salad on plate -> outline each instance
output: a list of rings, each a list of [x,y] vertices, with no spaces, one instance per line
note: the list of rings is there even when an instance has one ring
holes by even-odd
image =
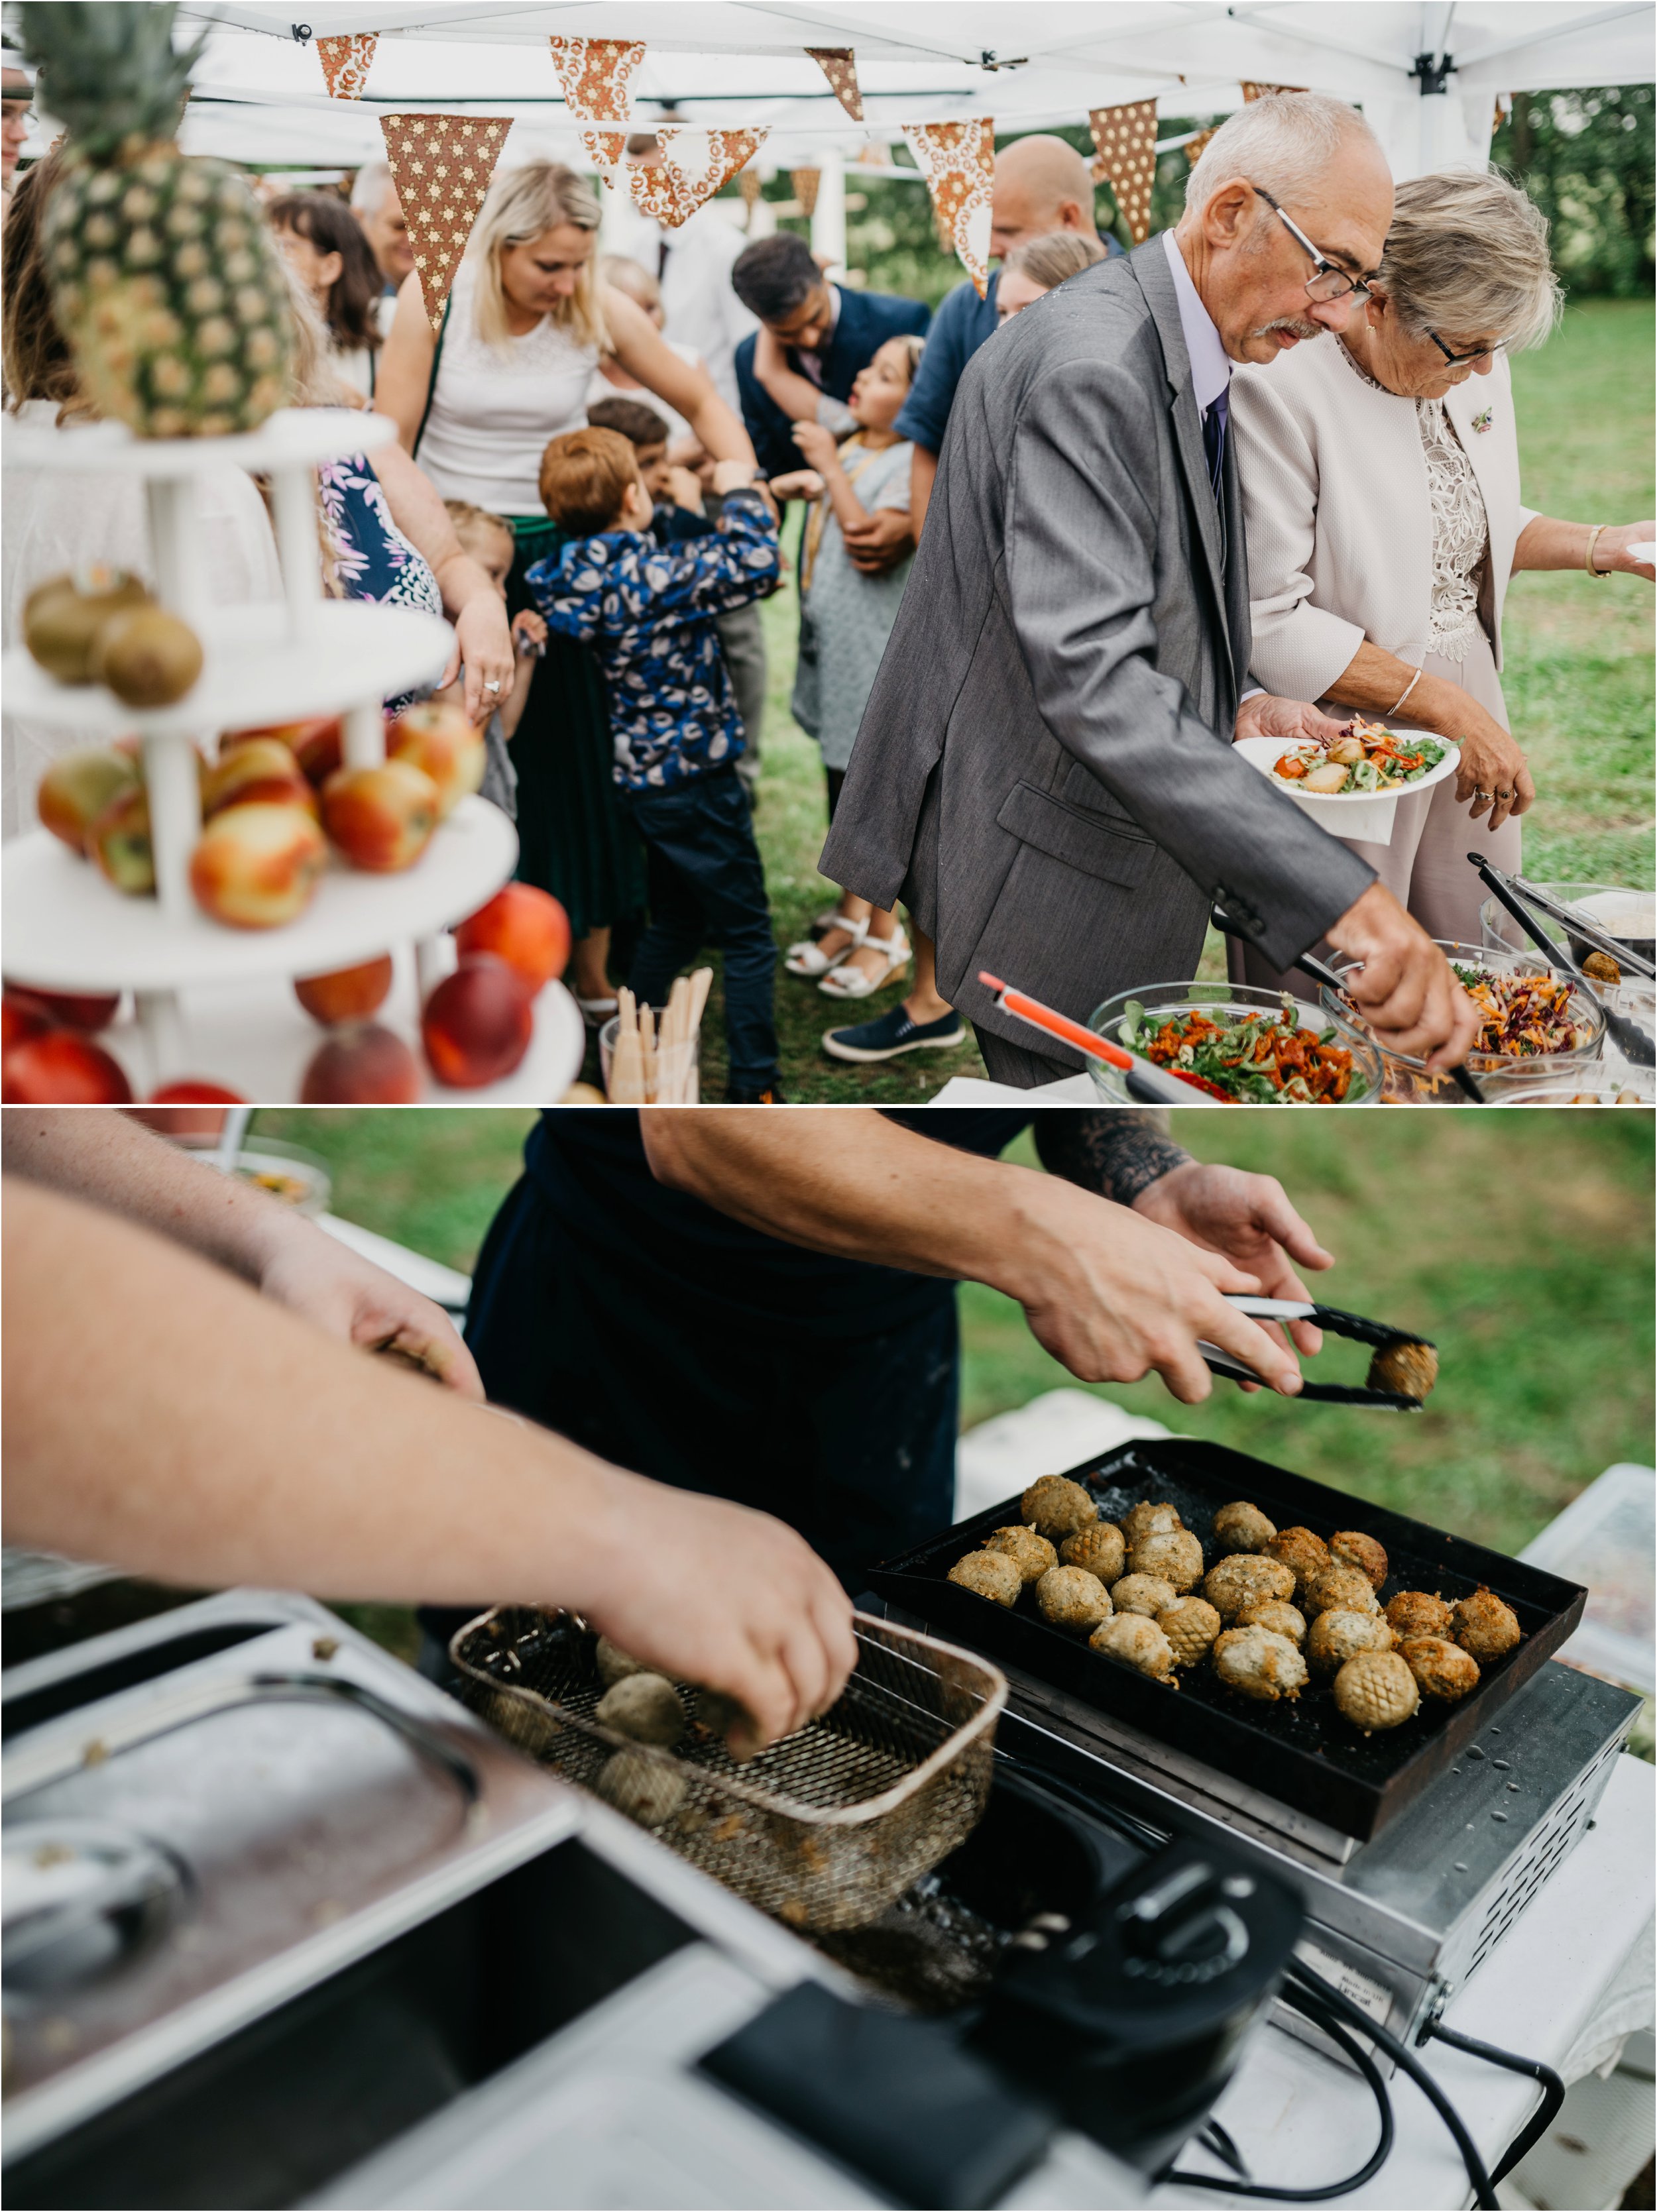
[[[1325,796],[1384,793],[1402,789],[1428,775],[1443,762],[1450,748],[1435,738],[1394,732],[1356,716],[1331,739],[1295,746],[1277,758],[1273,773],[1306,793]]]

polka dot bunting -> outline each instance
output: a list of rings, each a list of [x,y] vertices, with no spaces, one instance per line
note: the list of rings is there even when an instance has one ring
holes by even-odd
[[[941,241],[954,249],[982,299],[987,289],[990,216],[994,168],[994,119],[987,117],[960,122],[902,125],[904,133],[927,180]]]
[[[511,126],[510,118],[429,113],[385,115],[380,118],[387,157],[405,219],[429,323],[436,329]]]
[[[378,41],[377,33],[318,36],[316,45],[328,94],[334,99],[356,100],[362,94]]]
[[[805,52],[819,64],[839,102],[852,119],[861,122],[865,119],[855,63],[855,50],[850,48],[806,48]]]
[[[1090,111],[1089,124],[1098,156],[1093,170],[1096,180],[1108,181],[1136,246],[1148,237],[1152,193],[1155,173],[1156,101],[1148,100]]]
[[[1183,149],[1188,164],[1193,167],[1219,126],[1215,125],[1197,132],[1188,140]]]
[[[769,133],[765,128],[704,131],[685,126],[661,125],[655,132],[663,155],[661,163],[629,165],[627,178],[632,198],[641,211],[667,228],[678,228],[752,157]]]

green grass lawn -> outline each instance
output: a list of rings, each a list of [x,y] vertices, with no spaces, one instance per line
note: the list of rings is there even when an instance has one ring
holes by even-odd
[[[1583,575],[1526,574],[1515,579],[1506,602],[1504,679],[1514,729],[1530,756],[1540,796],[1526,823],[1527,872],[1538,878],[1652,883],[1653,596],[1631,579],[1594,584]],[[1569,310],[1559,331],[1540,352],[1517,356],[1513,364],[1526,503],[1543,512],[1581,520],[1636,521],[1653,514],[1652,416],[1653,307],[1645,301],[1593,301]],[[757,831],[766,868],[779,947],[798,939],[833,893],[815,870],[826,823],[819,753],[789,714],[798,603],[789,588],[765,609],[771,674]],[[932,1096],[951,1073],[984,1073],[975,1045],[862,1069],[832,1061],[819,1048],[822,1030],[886,1011],[907,988],[906,977],[856,1009],[844,1008],[778,967],[777,1006],[783,1087],[791,1098],[817,1102],[917,1103]],[[704,1093],[713,1099],[723,1093],[723,1042],[716,1010],[704,1032]],[[1210,933],[1200,972],[1216,980],[1224,975],[1223,941]]]
[[[1402,1417],[1249,1396],[1222,1382],[1203,1407],[1180,1407],[1155,1381],[1099,1394],[1193,1436],[1212,1438],[1503,1549],[1517,1549],[1610,1462],[1649,1459],[1652,1424],[1651,1116],[1556,1113],[1526,1116],[1472,1109],[1430,1120],[1395,1111],[1363,1116],[1361,1133],[1326,1115],[1176,1114],[1176,1135],[1199,1155],[1279,1176],[1338,1263],[1319,1284],[1330,1303],[1420,1332],[1440,1345],[1442,1379],[1425,1413]],[[505,1109],[261,1109],[255,1131],[308,1146],[331,1165],[336,1211],[451,1265],[469,1271],[493,1210],[515,1176],[527,1112]],[[1072,1380],[1032,1338],[1019,1308],[996,1292],[972,1285],[960,1291],[966,1355],[963,1419],[969,1425]],[[1334,1379],[1362,1379],[1362,1348],[1336,1343],[1318,1363]]]

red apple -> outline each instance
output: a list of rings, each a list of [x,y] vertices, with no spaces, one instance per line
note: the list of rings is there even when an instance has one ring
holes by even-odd
[[[333,1032],[320,1047],[307,1067],[301,1091],[303,1105],[356,1104],[405,1104],[417,1102],[422,1087],[418,1065],[406,1043],[389,1030],[371,1023]]]
[[[430,777],[407,761],[388,760],[381,765],[362,769],[342,768],[328,778],[322,789],[323,821],[329,837],[355,866],[370,872],[397,872],[409,867],[422,854],[436,828],[440,812],[439,791]]]
[[[128,896],[153,895],[155,886],[154,859],[147,792],[142,784],[135,782],[124,788],[96,817],[88,836],[88,852],[110,882]]]
[[[9,998],[27,1001],[40,1009],[50,1025],[64,1025],[90,1034],[107,1027],[113,1018],[120,1003],[120,994],[77,994],[55,993],[8,982],[4,987]]]
[[[154,1092],[146,1104],[154,1107],[231,1107],[248,1103],[239,1094],[208,1079],[187,1077],[174,1079]]]
[[[504,962],[487,954],[464,958],[456,971],[433,991],[422,1014],[422,1035],[428,1059],[442,1083],[452,1088],[478,1088],[509,1074],[522,1061],[533,1036],[533,1018],[530,995],[520,975]]]
[[[518,973],[533,994],[564,969],[570,952],[570,931],[565,911],[555,898],[530,884],[509,883],[484,908],[454,927],[454,935],[461,956],[487,952],[503,959]]]
[[[207,772],[203,791],[203,813],[208,818],[233,805],[258,803],[298,804],[315,816],[320,812],[315,796],[289,749],[275,739],[250,739],[231,749]]]
[[[119,1063],[100,1046],[69,1030],[56,1030],[18,1043],[5,1054],[0,1076],[0,1095],[6,1104],[123,1105],[131,1103],[131,1091]]]
[[[387,728],[387,757],[405,760],[429,775],[438,788],[440,819],[446,817],[462,798],[478,792],[483,780],[485,760],[484,736],[457,703],[428,701],[406,708]]]
[[[111,747],[80,750],[54,761],[44,775],[37,792],[37,809],[43,825],[77,853],[85,855],[93,823],[115,798],[139,783],[139,769],[131,756]]]
[[[285,744],[294,755],[304,775],[317,787],[343,763],[344,720],[338,715],[302,718],[281,724],[223,734],[220,742],[220,754],[256,739],[276,739]]]
[[[208,822],[190,860],[190,883],[198,902],[214,920],[247,929],[277,927],[295,920],[310,902],[326,865],[326,845],[320,828],[302,805],[255,803],[230,806]]]
[[[295,980],[293,988],[304,1010],[326,1026],[332,1026],[364,1018],[376,1010],[386,999],[393,981],[393,964],[389,954],[346,969]]]
[[[55,1025],[40,999],[34,994],[19,993],[8,988],[0,1001],[0,1059],[15,1045],[46,1034]]]

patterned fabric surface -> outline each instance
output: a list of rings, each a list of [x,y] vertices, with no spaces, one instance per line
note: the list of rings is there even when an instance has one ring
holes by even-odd
[[[728,495],[716,531],[667,549],[645,534],[615,530],[572,542],[557,556],[532,567],[526,580],[551,629],[593,645],[606,680],[617,782],[636,792],[667,791],[735,760],[745,748],[742,723],[720,646],[715,617],[758,599],[780,573],[777,530],[764,501],[755,491],[735,491]]]
[[[428,320],[436,330],[513,121],[509,117],[429,114],[387,114],[380,118],[388,161],[405,219]]]
[[[444,611],[436,578],[423,555],[396,527],[380,483],[362,455],[324,461],[318,468],[318,480],[323,520],[340,592],[348,599],[413,608],[442,617]],[[409,690],[384,702],[387,712],[396,712],[425,693]]]
[[[549,40],[552,63],[564,95],[567,112],[571,118],[586,123],[625,123],[631,112],[631,80],[646,53],[641,41],[571,37],[552,34]],[[583,148],[606,185],[613,188],[624,151],[625,131],[585,129],[580,134]]]
[[[377,33],[362,33],[318,37],[316,43],[329,96],[336,99],[354,100],[362,97],[378,41]]]
[[[940,235],[955,251],[982,299],[987,289],[994,166],[994,119],[987,117],[967,121],[902,125],[903,131],[928,182]]]
[[[850,48],[809,47],[804,50],[821,68],[838,100],[853,120],[864,120],[861,93],[856,70],[855,51]]]
[[[658,164],[634,163],[626,173],[633,200],[641,211],[667,228],[678,228],[753,156],[768,135],[767,128],[704,131],[677,125],[662,125],[655,132],[663,158]]]
[[[1090,111],[1089,124],[1098,157],[1093,166],[1093,179],[1108,182],[1136,245],[1148,238],[1152,190],[1155,175],[1156,103],[1154,99]]]

